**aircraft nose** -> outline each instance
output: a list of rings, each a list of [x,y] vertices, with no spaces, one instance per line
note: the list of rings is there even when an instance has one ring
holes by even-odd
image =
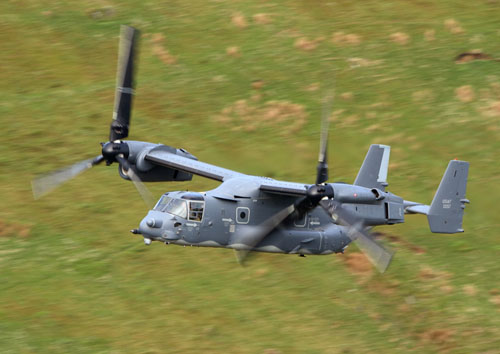
[[[157,239],[161,238],[161,229],[163,225],[162,215],[160,215],[155,211],[151,211],[141,220],[139,228],[139,232],[146,238]]]

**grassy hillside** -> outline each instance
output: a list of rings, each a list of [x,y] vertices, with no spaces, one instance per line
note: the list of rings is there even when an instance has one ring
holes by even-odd
[[[475,50],[500,60],[500,3],[496,1],[300,1],[296,0],[238,1],[110,0],[66,1],[4,0],[0,4],[0,116],[3,132],[0,142],[0,278],[0,351],[13,353],[136,352],[329,353],[412,352],[496,353],[500,347],[500,303],[498,227],[500,124],[500,61],[486,60],[455,64],[457,54]],[[336,90],[330,144],[331,180],[352,182],[371,142],[392,145],[389,190],[408,199],[429,203],[450,158],[471,161],[467,195],[471,201],[464,220],[465,234],[445,236],[430,233],[425,217],[409,217],[406,224],[378,229],[397,254],[385,275],[375,273],[353,246],[343,255],[305,258],[258,254],[248,267],[240,268],[229,250],[185,248],[155,244],[145,248],[140,238],[129,234],[147,212],[133,185],[119,178],[116,167],[98,166],[39,201],[33,201],[29,182],[37,175],[100,154],[99,142],[107,140],[113,105],[119,24],[130,24],[142,30],[138,83],[130,138],[184,147],[201,160],[244,172],[293,181],[314,181],[322,97],[329,88]],[[192,183],[151,184],[150,188],[157,197],[167,190],[208,190],[218,184],[195,176]]]

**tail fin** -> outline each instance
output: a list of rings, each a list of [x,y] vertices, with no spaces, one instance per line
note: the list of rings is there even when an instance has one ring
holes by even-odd
[[[464,161],[454,160],[450,161],[432,202],[429,209],[427,216],[430,228],[433,233],[454,233],[463,232],[462,223],[465,204],[470,202],[465,197],[469,163]]]
[[[384,191],[387,184],[387,175],[390,153],[390,146],[385,145],[373,144],[368,151],[363,163],[354,182],[355,185],[371,188],[377,188]]]

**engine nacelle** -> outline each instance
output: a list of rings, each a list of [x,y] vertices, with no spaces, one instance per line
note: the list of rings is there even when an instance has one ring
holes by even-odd
[[[377,188],[371,188],[373,189],[353,185],[343,184],[334,184],[334,199],[339,202],[344,203],[360,204],[369,203],[374,203],[385,198],[385,193]]]
[[[146,155],[153,149],[159,149],[164,150],[170,153],[178,155],[195,160],[198,159],[185,150],[164,145],[138,141],[125,141],[129,149],[129,154],[127,159],[130,164],[130,167],[139,178],[144,182],[175,181],[190,181],[192,178],[192,174],[166,167],[153,164],[145,159]],[[121,177],[127,180],[131,180],[121,165],[119,167],[119,173]]]

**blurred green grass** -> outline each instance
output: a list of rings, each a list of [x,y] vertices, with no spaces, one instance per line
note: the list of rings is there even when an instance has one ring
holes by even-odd
[[[0,209],[0,265],[3,270],[0,285],[0,349],[4,352],[280,352],[284,353],[433,352],[494,352],[500,347],[498,240],[498,154],[500,150],[499,61],[479,61],[455,65],[455,55],[475,48],[500,59],[500,4],[496,1],[467,2],[461,1],[232,1],[57,1],[11,0],[0,3],[0,114],[3,130],[0,146],[0,192],[4,200]],[[391,245],[398,251],[387,274],[354,273],[348,255],[305,258],[259,254],[248,268],[238,267],[231,252],[225,250],[166,247],[156,244],[148,248],[126,231],[136,226],[146,211],[132,185],[118,178],[116,168],[95,168],[37,202],[31,200],[30,181],[38,174],[99,154],[98,142],[106,140],[113,103],[119,24],[136,25],[143,33],[130,138],[184,147],[204,161],[248,173],[295,181],[314,180],[322,96],[329,88],[335,88],[335,119],[332,125],[330,151],[332,180],[352,181],[371,142],[392,145],[389,190],[408,199],[429,203],[449,160],[456,157],[471,162],[468,191],[471,203],[464,219],[465,234],[449,236],[430,234],[424,217],[409,217],[406,224],[379,229],[395,237]],[[284,134],[279,125],[259,119],[253,129],[240,122],[236,131],[216,118],[240,100],[257,109],[274,100],[302,105],[309,116],[301,132]],[[196,177],[192,183],[151,185],[151,190],[158,196],[166,190],[208,190],[217,184]],[[176,64],[166,64],[158,54],[158,45],[176,59]],[[469,85],[473,94],[470,98],[457,96],[457,88]],[[313,50],[302,50],[298,39],[316,44]],[[237,14],[247,22],[243,29],[231,20]],[[266,14],[270,23],[260,24],[255,14]],[[261,90],[251,88],[256,79],[264,81]],[[228,55],[228,47],[238,47],[240,55]],[[289,116],[282,125],[294,123]]]

